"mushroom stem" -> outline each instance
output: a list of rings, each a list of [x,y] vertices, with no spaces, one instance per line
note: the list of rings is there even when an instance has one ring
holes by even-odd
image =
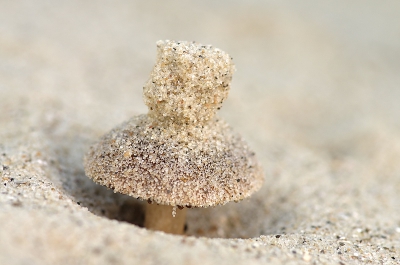
[[[154,230],[162,231],[166,233],[177,234],[184,234],[184,229],[186,217],[186,208],[179,210],[177,208],[175,218],[172,214],[173,210],[173,206],[152,204],[147,204],[145,214],[145,227],[149,229]]]

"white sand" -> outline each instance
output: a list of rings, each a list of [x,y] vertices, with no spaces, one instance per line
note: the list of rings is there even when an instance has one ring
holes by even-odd
[[[397,1],[379,3],[360,1],[303,1],[299,3],[263,1],[239,2],[136,1],[102,2],[6,1],[0,9],[0,264],[400,264],[400,116],[400,34],[400,6]],[[132,116],[148,112],[142,100],[142,89],[155,62],[155,42],[160,39],[194,40],[215,45],[232,55],[237,69],[233,79],[231,92],[219,115],[240,132],[256,152],[264,168],[266,181],[262,189],[248,200],[219,207],[188,210],[188,236],[174,236],[146,230],[128,222],[142,223],[142,203],[95,184],[84,175],[82,157],[92,143],[111,128]]]

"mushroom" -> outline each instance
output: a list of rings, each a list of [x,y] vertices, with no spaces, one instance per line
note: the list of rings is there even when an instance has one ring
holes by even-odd
[[[234,66],[229,55],[222,51],[209,45],[203,45],[193,42],[157,41],[158,57],[150,77],[143,89],[144,101],[149,110],[147,114],[134,117],[113,129],[92,146],[86,155],[84,161],[86,175],[96,182],[121,193],[149,202],[145,214],[145,228],[176,234],[183,234],[185,222],[185,208],[198,207],[208,207],[226,204],[231,201],[237,202],[247,197],[260,188],[263,182],[263,173],[254,153],[238,134],[234,133],[227,123],[214,115],[228,95]]]

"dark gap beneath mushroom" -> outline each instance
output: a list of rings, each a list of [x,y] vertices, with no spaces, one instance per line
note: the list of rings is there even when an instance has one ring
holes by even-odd
[[[143,203],[137,200],[125,200],[119,208],[117,219],[117,220],[127,222],[136,225],[140,227],[144,227],[145,208]]]

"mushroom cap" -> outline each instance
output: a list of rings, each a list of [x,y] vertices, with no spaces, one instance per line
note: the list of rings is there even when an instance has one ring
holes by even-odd
[[[84,161],[86,174],[96,182],[124,194],[137,198],[165,205],[195,207],[206,207],[225,204],[230,201],[238,201],[247,197],[260,188],[263,182],[263,174],[254,154],[245,143],[224,121],[217,119],[202,126],[186,126],[186,128],[172,124],[168,127],[157,126],[152,119],[145,115],[141,115],[133,118],[117,127],[102,137],[99,142],[92,146],[86,156]]]
[[[230,201],[238,201],[249,196],[262,186],[263,174],[254,154],[242,139],[223,121],[215,117],[215,113],[221,106],[228,93],[234,67],[232,60],[228,54],[209,45],[203,45],[192,42],[157,41],[158,53],[157,60],[149,79],[143,90],[144,100],[149,109],[148,114],[135,117],[112,130],[90,149],[84,160],[86,174],[96,182],[128,195],[160,204],[176,206],[205,207],[224,204]]]

